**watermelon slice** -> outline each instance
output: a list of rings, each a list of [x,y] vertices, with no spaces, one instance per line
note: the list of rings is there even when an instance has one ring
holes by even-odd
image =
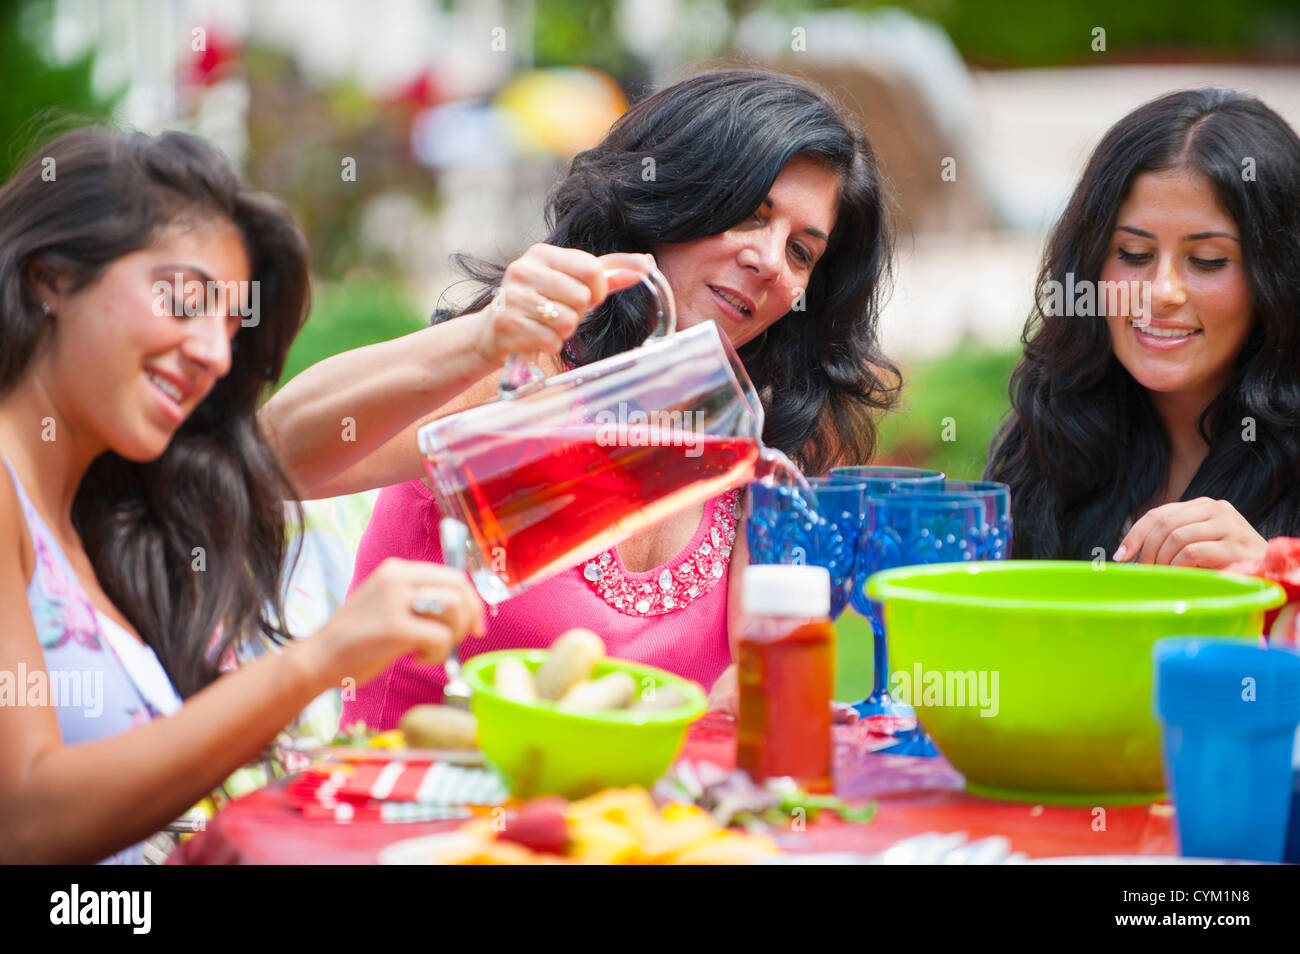
[[[1288,602],[1280,609],[1271,611],[1265,616],[1264,629],[1272,638],[1278,638],[1284,643],[1294,645],[1300,644],[1300,627],[1296,626],[1300,618],[1300,538],[1279,537],[1269,540],[1264,555],[1257,560],[1237,562],[1224,567],[1222,571],[1253,576],[1276,583],[1285,590]]]

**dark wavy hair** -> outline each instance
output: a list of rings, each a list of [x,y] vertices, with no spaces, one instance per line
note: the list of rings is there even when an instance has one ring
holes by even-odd
[[[277,641],[285,641],[279,581],[286,552],[284,501],[297,498],[292,484],[264,439],[255,415],[264,390],[279,378],[290,345],[308,312],[309,282],[306,242],[283,204],[249,189],[220,150],[195,136],[173,131],[154,137],[91,126],[61,135],[37,152],[0,191],[0,395],[12,389],[56,332],[58,319],[44,317],[30,285],[33,266],[40,262],[72,292],[93,285],[114,260],[149,245],[168,225],[207,218],[228,220],[239,230],[260,290],[259,323],[236,334],[230,369],[177,431],[160,458],[139,464],[108,450],[91,464],[74,498],[72,520],[104,591],[158,656],[180,695],[187,697],[217,678],[219,660],[236,639],[260,631]],[[190,569],[195,546],[204,547],[205,572]],[[52,158],[56,180],[43,182],[42,171]]]
[[[879,349],[878,322],[891,275],[892,243],[886,191],[867,137],[822,89],[791,76],[754,69],[713,70],[672,85],[635,104],[616,122],[600,145],[579,154],[547,203],[548,244],[582,249],[596,255],[614,252],[651,252],[659,243],[683,243],[724,232],[751,217],[788,161],[800,155],[823,161],[838,177],[840,188],[837,221],[805,292],[806,312],[793,321],[785,316],[738,352],[766,406],[765,443],[789,454],[808,473],[821,474],[834,465],[866,463],[876,447],[875,413],[895,405],[902,375]],[[634,293],[610,297],[581,324],[562,356],[571,367],[587,363],[639,346],[647,335],[645,299]],[[485,286],[462,314],[487,307],[505,268],[457,255],[459,266]],[[654,159],[655,176],[643,177],[646,158]]]
[[[1089,559],[1095,546],[1111,552],[1122,538],[1122,528],[1165,484],[1169,466],[1168,438],[1148,394],[1115,359],[1105,321],[1044,315],[1047,282],[1065,283],[1067,273],[1096,282],[1106,257],[1119,210],[1138,174],[1187,167],[1203,174],[1238,228],[1256,323],[1226,385],[1197,422],[1210,451],[1181,498],[1209,497],[1228,501],[1265,537],[1300,534],[1300,229],[1300,140],[1283,119],[1255,98],[1232,91],[1203,89],[1170,93],[1136,109],[1110,129],[1095,150],[1049,241],[1038,279],[1038,302],[1023,331],[1024,354],[1010,381],[1012,412],[994,440],[985,476],[1011,485],[1016,557]],[[1241,439],[1245,417],[1256,422],[1255,441]],[[1255,177],[1243,176],[1247,158],[1253,162]]]

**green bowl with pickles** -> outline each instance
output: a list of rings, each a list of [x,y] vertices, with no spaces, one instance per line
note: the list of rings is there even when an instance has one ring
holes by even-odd
[[[658,710],[619,709],[588,712],[561,711],[549,700],[524,703],[503,697],[494,687],[495,667],[506,658],[517,658],[535,674],[548,655],[545,649],[491,651],[474,657],[463,666],[463,675],[472,690],[471,709],[477,720],[477,742],[486,759],[502,774],[515,798],[549,793],[577,799],[609,787],[650,786],[664,773],[680,752],[688,726],[706,710],[706,697],[700,685],[657,668],[610,658],[599,661],[590,677],[594,679],[621,670],[634,678],[642,695],[670,687],[682,693],[686,701],[677,707]]]

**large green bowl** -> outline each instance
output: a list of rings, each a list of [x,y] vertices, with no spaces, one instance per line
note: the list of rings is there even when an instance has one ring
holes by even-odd
[[[546,650],[505,650],[477,655],[466,663],[462,672],[472,691],[471,708],[478,722],[477,737],[480,749],[506,780],[513,795],[524,798],[539,794],[557,794],[572,798],[583,797],[608,787],[649,786],[663,774],[680,751],[688,725],[702,714],[706,706],[705,694],[697,684],[656,668],[608,658],[596,666],[593,679],[618,670],[632,675],[642,692],[671,686],[686,695],[686,704],[661,711],[616,710],[590,713],[563,712],[545,700],[529,705],[504,698],[494,689],[495,666],[506,658],[518,658],[534,673],[547,657]]]
[[[876,573],[865,584],[869,597],[883,603],[890,669],[889,689],[901,688],[943,754],[963,774],[972,793],[1021,801],[1089,804],[1151,801],[1163,796],[1160,733],[1152,713],[1152,647],[1157,639],[1175,634],[1259,638],[1265,612],[1285,601],[1281,587],[1260,580],[1206,570],[1109,563],[1049,561],[1010,561],[905,567]]]

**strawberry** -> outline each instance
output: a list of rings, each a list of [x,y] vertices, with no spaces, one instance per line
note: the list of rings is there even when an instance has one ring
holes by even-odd
[[[565,800],[558,798],[543,798],[527,803],[516,813],[507,817],[504,829],[498,835],[498,840],[514,842],[537,852],[563,854],[569,841],[567,822],[564,811],[567,807]]]

